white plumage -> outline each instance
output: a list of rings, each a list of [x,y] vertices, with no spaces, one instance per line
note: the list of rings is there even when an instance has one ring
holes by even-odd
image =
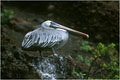
[[[35,50],[48,49],[52,48],[57,49],[62,48],[60,47],[64,46],[68,39],[68,32],[65,30],[61,29],[47,28],[41,28],[43,27],[36,29],[26,34],[22,43],[22,45],[23,49],[28,50],[32,50],[30,51]]]

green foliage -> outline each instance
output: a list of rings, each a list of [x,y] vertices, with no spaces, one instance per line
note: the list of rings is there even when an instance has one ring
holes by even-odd
[[[100,42],[94,52],[94,56],[96,57],[100,57],[105,51],[105,46],[101,43]]]
[[[90,53],[93,53],[93,56],[88,58],[87,57],[83,58],[83,56],[79,54],[76,59],[79,61],[85,62],[83,63],[86,64],[89,68],[89,69],[88,73],[94,75],[96,75],[97,70],[99,69],[99,71],[105,75],[107,79],[119,79],[119,70],[120,72],[119,61],[117,54],[116,56],[116,52],[117,50],[115,49],[115,45],[116,44],[112,43],[108,45],[104,45],[103,43],[100,43],[95,47],[89,45],[88,41],[82,41],[81,45],[82,44],[82,46],[80,48],[80,50],[87,52],[90,51]],[[96,67],[96,69],[94,69],[93,73],[90,73],[92,67]],[[86,75],[88,76],[88,79],[92,79],[93,76]],[[75,70],[74,73],[78,76],[80,76],[80,73],[75,73]],[[98,65],[96,66],[93,65]],[[81,77],[83,78],[82,75]]]
[[[90,59],[86,58],[83,58],[83,56],[79,54],[76,59],[79,61],[83,62],[88,66],[92,65],[90,63]]]
[[[87,41],[82,41],[82,45],[88,45],[89,42]]]
[[[110,71],[110,72],[107,76],[107,78],[109,78],[112,79],[110,78],[114,79],[118,79],[119,78],[119,74],[118,76],[120,69],[120,67],[119,67],[117,62],[114,62],[112,60],[109,64],[105,64],[105,62],[102,66],[102,70],[106,71],[105,70]]]
[[[78,55],[77,58],[78,61],[83,61],[84,60],[82,55]]]
[[[105,45],[101,43],[100,42],[94,52],[94,56],[96,57],[100,57],[105,55],[109,56],[113,56],[113,54],[115,51],[115,44],[113,43],[107,46],[103,46]],[[107,54],[106,55],[106,53],[107,53]]]
[[[90,59],[86,58],[85,59],[85,64],[90,67],[91,64]]]
[[[92,50],[94,48],[92,47],[89,45],[88,46],[88,41],[82,41],[81,45],[82,43],[82,46],[80,46],[80,50],[86,51],[87,52]]]
[[[105,71],[107,70],[109,72],[108,75],[105,76],[108,78],[118,79],[119,68],[118,67],[118,60],[116,56],[114,54],[116,50],[115,48],[115,44],[113,43],[107,46],[103,45],[105,44],[99,43],[96,49],[95,48],[94,56],[99,59],[104,60],[100,66],[104,72]],[[110,60],[107,62],[106,63],[106,58]]]
[[[1,22],[2,24],[6,23],[10,22],[8,21],[14,17],[14,11],[12,10],[5,10],[4,12],[0,14],[1,18]]]
[[[75,71],[75,68],[73,68],[73,74],[77,77],[81,79],[85,79],[84,78],[86,74],[85,74],[81,72],[79,72],[79,73]]]
[[[87,52],[92,50],[92,47],[88,45],[84,45],[86,46],[81,46],[80,49],[86,51]]]

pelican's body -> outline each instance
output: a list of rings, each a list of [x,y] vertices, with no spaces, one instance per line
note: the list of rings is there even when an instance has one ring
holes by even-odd
[[[67,30],[77,33],[81,35],[87,36],[88,38],[88,35],[84,33],[77,31],[61,25],[49,20],[44,22],[41,24],[41,27],[30,32],[29,32],[26,34],[22,43],[22,49],[26,50],[33,51],[39,50],[41,54],[41,51],[45,49],[45,50],[48,49],[52,49],[53,53],[55,54],[55,53],[54,49],[58,49],[65,45],[65,44],[67,41],[69,36]]]
[[[59,29],[58,27],[58,29],[50,28],[41,28],[43,27],[36,29],[26,34],[22,44],[23,49],[26,50],[31,50],[31,51],[35,50],[52,49],[50,48],[58,49],[65,45],[66,41],[67,43],[68,37],[68,32],[67,31],[63,29]]]

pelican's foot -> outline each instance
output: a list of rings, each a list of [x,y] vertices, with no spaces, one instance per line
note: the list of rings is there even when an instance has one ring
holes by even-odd
[[[54,48],[52,48],[53,56],[58,57],[59,55],[55,52]]]
[[[60,56],[56,53],[49,56],[50,57],[56,57]]]

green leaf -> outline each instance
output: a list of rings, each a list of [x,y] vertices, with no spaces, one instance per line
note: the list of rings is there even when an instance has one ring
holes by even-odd
[[[103,67],[103,68],[107,68],[107,66],[104,62]]]
[[[119,75],[115,75],[114,79],[119,79]]]
[[[82,78],[83,79],[86,74],[85,74],[81,72],[79,74],[79,78]]]
[[[5,10],[4,15],[5,13],[5,15],[8,19],[12,19],[14,15],[14,14],[13,10]]]
[[[77,40],[77,43],[80,43],[80,40]]]
[[[75,69],[76,68],[73,68],[73,72],[76,72]]]
[[[116,45],[113,43],[109,45],[108,44],[108,48],[112,48],[111,49],[115,48]]]
[[[82,61],[83,61],[83,56],[82,55],[78,55],[77,58],[77,60]]]
[[[80,50],[86,51],[87,52],[92,50],[93,48],[91,46],[87,45],[83,46],[82,47],[81,45]]]
[[[108,44],[106,51],[111,57],[115,51],[115,44],[113,43],[109,45]]]
[[[0,14],[0,15],[2,19],[1,18],[1,23],[4,24],[8,23],[10,20],[11,19],[14,17],[14,11],[12,10],[5,10],[4,12]]]
[[[86,74],[85,74],[81,72],[79,73],[75,71],[75,68],[73,68],[73,71],[74,75],[78,77],[78,78],[82,78],[83,79]]]
[[[79,72],[78,74],[75,70],[75,68],[73,68],[73,72],[78,78],[79,76]]]
[[[102,49],[100,48],[105,48],[104,44],[102,44],[101,42],[99,43],[97,48]]]
[[[88,43],[88,41],[82,41],[82,45],[87,45]]]
[[[90,67],[91,63],[90,65],[90,60],[87,58],[85,58],[85,64]]]
[[[96,57],[100,57],[101,55],[99,50],[95,50],[94,56]]]

